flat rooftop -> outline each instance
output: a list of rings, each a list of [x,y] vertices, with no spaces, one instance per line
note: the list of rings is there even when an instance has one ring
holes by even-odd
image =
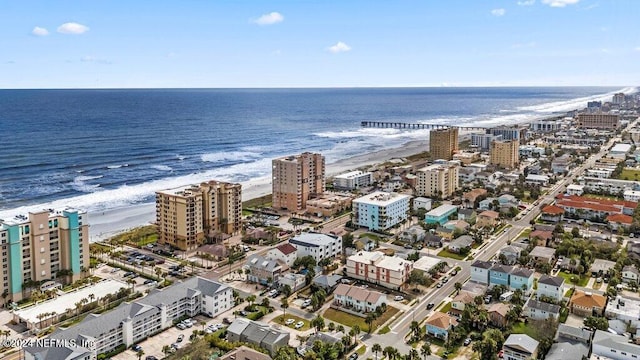
[[[451,211],[454,211],[458,209],[458,206],[454,205],[446,204],[444,204],[428,212],[426,215],[427,216],[439,217],[444,215]]]
[[[21,318],[32,323],[37,323],[41,320],[36,316],[43,313],[47,313],[56,312],[58,315],[64,313],[66,309],[76,309],[75,303],[79,302],[81,299],[88,298],[90,294],[94,294],[97,299],[106,295],[117,293],[120,289],[129,287],[127,283],[109,279],[86,287],[74,292],[67,293],[56,298],[14,312]]]
[[[369,175],[372,173],[368,172],[365,172],[357,170],[358,171],[353,171],[341,174],[335,176],[335,178],[346,179],[350,179],[355,178],[359,176],[365,175]]]
[[[414,262],[413,267],[415,269],[422,270],[420,271],[427,272],[441,262],[445,261],[443,260],[435,257],[427,256],[423,256],[418,259],[418,260]]]
[[[407,201],[412,197],[404,194],[394,193],[389,193],[380,191],[376,191],[368,195],[363,196],[354,200],[354,202],[368,204],[378,206],[386,206],[394,203],[398,201],[406,199]]]

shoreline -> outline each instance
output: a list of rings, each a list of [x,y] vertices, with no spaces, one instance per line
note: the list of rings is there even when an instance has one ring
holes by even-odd
[[[89,242],[92,243],[101,241],[136,227],[147,225],[155,221],[155,203],[150,202],[109,209],[110,210],[88,212],[90,226],[89,231]],[[400,158],[428,151],[429,139],[410,141],[398,147],[380,150],[364,154],[348,157],[326,165],[327,177],[333,176],[351,170],[384,162],[393,158]],[[271,176],[263,176],[242,182],[242,202],[271,194]],[[466,132],[459,136],[465,136]]]

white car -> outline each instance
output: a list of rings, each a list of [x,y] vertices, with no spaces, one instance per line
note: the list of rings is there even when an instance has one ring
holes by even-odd
[[[304,325],[305,324],[301,321],[297,322],[295,325],[295,329],[298,329],[303,327]]]
[[[400,295],[396,295],[394,298],[395,301],[403,301],[404,299],[404,297]]]
[[[303,308],[308,306],[311,305],[311,301],[310,299],[306,299],[302,304],[302,306]]]
[[[289,326],[290,325],[294,323],[296,321],[293,319],[288,319],[285,321],[285,325]]]

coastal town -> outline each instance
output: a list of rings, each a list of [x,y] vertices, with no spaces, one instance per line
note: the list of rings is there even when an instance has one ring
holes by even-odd
[[[3,274],[0,321],[2,359],[252,359],[532,359],[567,360],[598,359],[631,360],[640,358],[640,147],[640,94],[617,93],[608,101],[591,101],[581,109],[525,123],[483,129],[443,126],[430,130],[428,147],[419,153],[327,176],[324,155],[308,152],[272,159],[272,193],[243,202],[241,184],[213,180],[155,192],[155,223],[121,232],[103,241],[90,243],[91,217],[81,209],[47,209],[0,220]]]

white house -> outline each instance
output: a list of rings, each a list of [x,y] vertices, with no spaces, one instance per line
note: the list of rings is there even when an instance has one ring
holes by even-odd
[[[556,305],[535,300],[532,298],[530,298],[525,305],[523,310],[523,314],[527,317],[531,319],[538,320],[545,320],[551,317],[557,320],[559,318],[560,310],[560,306]]]
[[[584,185],[572,184],[571,184],[567,186],[566,193],[569,195],[576,195],[580,196],[583,195],[584,191]]]
[[[296,248],[297,257],[311,256],[318,262],[326,258],[330,258],[334,257],[342,252],[342,238],[337,236],[332,236],[319,233],[302,233],[290,239],[288,242]]]
[[[339,175],[335,175],[333,184],[336,189],[340,189],[351,190],[363,187],[368,186],[373,182],[373,175],[371,172],[355,171],[348,172]]]
[[[543,186],[547,186],[549,183],[549,177],[545,175],[528,174],[526,178],[525,179],[525,183],[530,184]]]
[[[618,295],[615,299],[608,302],[605,311],[605,316],[609,319],[616,319],[637,328],[640,327],[640,299],[636,298],[629,298]]]
[[[488,262],[477,260],[471,265],[471,281],[483,284],[489,284],[489,271],[492,265]]]
[[[623,197],[625,201],[629,201],[636,202],[640,201],[640,191],[630,190],[625,190],[623,193]]]
[[[279,245],[275,248],[271,249],[267,254],[266,258],[270,260],[278,260],[285,264],[289,267],[292,267],[297,257],[297,252],[296,247],[288,243]]]
[[[288,285],[294,292],[303,288],[306,284],[306,276],[302,274],[287,273],[279,277],[278,284],[281,287]]]
[[[539,299],[542,297],[547,297],[552,299],[555,301],[562,301],[564,294],[564,278],[554,276],[542,275],[538,281],[538,286],[536,294],[536,298]]]
[[[376,291],[364,289],[360,287],[341,284],[334,290],[334,304],[340,307],[354,310],[360,312],[372,312],[376,310],[376,308],[387,302],[386,295]]]
[[[592,355],[603,356],[610,359],[617,360],[637,360],[640,356],[640,346],[629,343],[627,337],[610,333],[606,331],[596,330],[595,334],[592,341]]]
[[[640,277],[640,272],[635,266],[631,265],[632,266],[626,266],[623,268],[622,275],[622,281],[626,283],[630,283],[635,282],[636,284],[639,283]]]
[[[432,201],[430,198],[422,197],[417,197],[413,199],[413,210],[415,211],[419,209],[424,209],[428,211],[432,209]]]

